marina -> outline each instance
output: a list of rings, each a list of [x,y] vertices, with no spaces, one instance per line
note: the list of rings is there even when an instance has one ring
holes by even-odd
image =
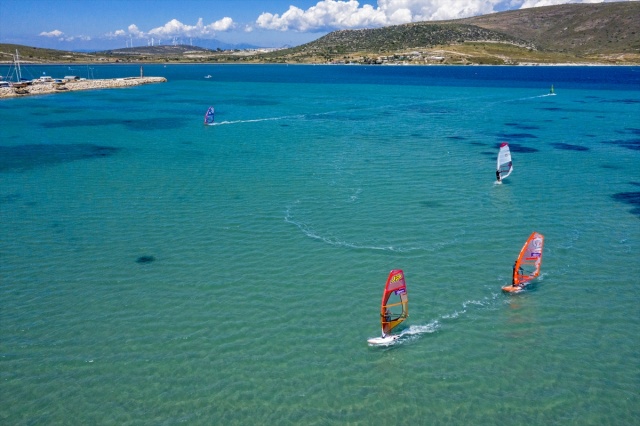
[[[6,74],[0,74],[0,99],[33,95],[44,95],[71,91],[119,88],[137,86],[147,84],[166,82],[166,77],[144,77],[144,67],[140,65],[139,76],[134,77],[130,76],[104,79],[84,78],[74,75],[68,75],[63,78],[56,78],[43,74],[38,77],[26,78],[25,65],[21,65],[19,53],[17,49],[13,58],[13,63],[6,68]],[[87,65],[87,73],[92,74],[93,69]],[[34,69],[41,68],[36,65]]]

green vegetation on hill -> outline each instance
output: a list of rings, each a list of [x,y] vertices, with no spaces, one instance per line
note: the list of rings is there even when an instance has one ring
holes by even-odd
[[[594,4],[572,4],[524,9],[462,19],[453,22],[463,23],[474,25],[506,34],[521,37],[534,43],[538,48],[546,51],[565,52],[577,55],[640,54],[640,1]]]
[[[471,25],[459,24],[420,23],[394,26],[374,29],[352,30],[345,30],[333,32],[313,42],[294,48],[261,55],[266,61],[291,61],[304,62],[331,61],[342,60],[350,62],[356,61],[365,62],[378,62],[380,56],[398,55],[407,56],[407,51],[419,49],[431,49],[440,45],[456,44],[466,42],[486,42],[499,43],[518,46],[525,49],[536,49],[532,43],[505,34]],[[412,57],[417,56],[415,51],[408,55]]]
[[[290,49],[261,55],[263,61],[282,62],[434,63],[480,64],[549,63],[640,63],[640,2],[619,2],[594,4],[572,4],[517,10],[451,21],[415,23],[374,29],[337,31],[310,43]]]
[[[19,53],[19,58],[21,62],[49,63],[54,62],[87,62],[92,60],[92,55],[83,53],[33,47],[11,44],[0,44],[0,62],[5,63],[12,63],[17,50]]]

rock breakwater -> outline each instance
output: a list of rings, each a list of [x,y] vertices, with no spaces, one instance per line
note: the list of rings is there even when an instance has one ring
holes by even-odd
[[[43,95],[55,93],[61,93],[80,90],[89,90],[130,87],[146,84],[167,82],[167,79],[163,77],[132,77],[128,78],[106,79],[78,80],[74,80],[62,82],[36,82],[26,85],[22,84],[9,87],[4,87],[0,88],[0,98],[8,98],[35,95]]]

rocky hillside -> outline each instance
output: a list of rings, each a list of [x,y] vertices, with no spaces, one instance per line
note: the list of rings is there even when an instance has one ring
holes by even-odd
[[[32,47],[22,45],[6,44],[0,44],[0,63],[13,63],[16,51],[18,51],[20,61],[26,63],[59,62],[90,61],[92,56],[89,54],[51,49]]]
[[[640,1],[592,4],[572,4],[534,8],[499,13],[458,20],[452,22],[469,24],[496,31],[509,35],[524,38],[544,50],[570,52],[577,54],[599,54],[640,53]]]
[[[352,30],[344,30],[331,33],[313,42],[291,50],[296,51],[319,52],[330,50],[342,52],[386,52],[436,46],[462,42],[485,41],[517,45],[522,47],[535,48],[534,44],[510,35],[492,30],[482,28],[477,25],[453,24],[410,24],[374,29]]]
[[[587,4],[572,4],[525,9],[450,21],[415,23],[381,28],[333,32],[313,42],[294,48],[263,55],[264,61],[283,62],[380,62],[427,63],[432,62],[478,64],[595,62],[604,63],[640,63],[640,1],[630,2]]]
[[[317,40],[304,45],[260,56],[267,61],[302,62],[321,62],[345,60],[349,62],[378,62],[380,56],[404,56],[411,51],[411,56],[415,56],[417,51],[425,52],[438,46],[454,45],[467,42],[489,43],[509,45],[528,50],[536,49],[535,44],[521,38],[474,25],[455,23],[416,23],[373,29],[351,30],[344,30],[333,32]]]

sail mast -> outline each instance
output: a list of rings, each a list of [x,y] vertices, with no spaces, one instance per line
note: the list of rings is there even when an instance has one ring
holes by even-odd
[[[17,74],[17,81],[20,82],[22,81],[21,69],[20,67],[19,58],[19,54],[17,48],[15,58]]]

